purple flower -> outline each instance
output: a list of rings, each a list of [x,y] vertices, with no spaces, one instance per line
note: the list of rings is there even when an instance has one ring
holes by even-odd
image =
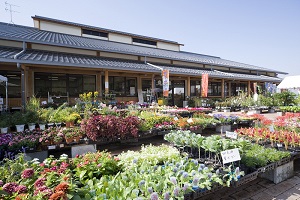
[[[150,199],[153,200],[158,200],[159,198],[157,193],[155,192],[154,192],[150,195]]]
[[[175,166],[173,169],[173,173],[174,171],[176,173],[178,170]]]
[[[193,159],[192,162],[196,165],[198,165],[198,160]]]
[[[21,177],[24,178],[31,178],[34,174],[34,170],[32,168],[28,168],[26,169],[22,172],[22,173]]]
[[[238,175],[240,174],[240,170],[238,166],[235,170],[235,174]]]
[[[3,190],[8,193],[11,194],[15,192],[16,192],[16,188],[18,187],[18,184],[13,182],[9,182],[11,183],[7,183],[3,186]]]
[[[140,188],[141,187],[145,184],[145,180],[141,180],[139,183]]]
[[[192,183],[193,183],[194,186],[198,185],[199,181],[199,178],[194,178]]]
[[[166,192],[165,194],[164,192],[163,198],[164,196],[164,200],[169,200],[170,198],[170,192]]]
[[[205,165],[204,164],[200,164],[200,166],[199,167],[203,169],[204,169]]]
[[[184,183],[184,185],[182,189],[184,191],[186,191],[189,185],[187,184],[189,183]]]
[[[18,194],[25,193],[27,193],[27,187],[24,185],[20,185],[15,188],[17,189],[15,189]]]
[[[170,180],[175,186],[177,183],[176,177],[170,177]]]
[[[174,196],[176,197],[180,196],[179,195],[180,190],[179,187],[176,187],[173,191]]]
[[[210,180],[212,177],[212,173],[208,173],[207,175]]]
[[[154,192],[153,191],[152,187],[148,187],[148,189],[147,189],[150,194]]]
[[[183,172],[182,176],[184,177],[182,178],[186,178],[190,175],[186,172]]]

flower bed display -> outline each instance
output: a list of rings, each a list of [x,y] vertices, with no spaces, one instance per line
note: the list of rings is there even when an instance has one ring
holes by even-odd
[[[0,166],[0,198],[5,199],[79,199],[125,199],[182,199],[185,197],[192,199],[206,193],[210,190],[215,191],[215,189],[224,186],[231,186],[242,174],[239,170],[231,167],[214,168],[200,163],[196,160],[181,157],[178,151],[174,148],[165,146],[159,147],[148,146],[150,147],[144,147],[142,151],[132,154],[132,152],[123,153],[120,157],[113,157],[107,152],[90,153],[73,159],[68,159],[64,154],[58,159],[51,157],[45,159],[41,164],[36,160],[26,162],[20,157],[16,160],[5,160],[4,164]],[[160,151],[162,159],[169,158],[166,160],[156,160],[155,154]]]
[[[111,115],[106,116],[98,115],[99,116],[94,116],[89,119],[86,124],[82,127],[83,129],[86,133],[87,137],[94,141],[98,141],[97,140],[102,138],[113,139],[127,139],[133,137],[137,137],[138,135],[138,129],[139,121],[137,117],[130,116],[125,118],[113,116]]]

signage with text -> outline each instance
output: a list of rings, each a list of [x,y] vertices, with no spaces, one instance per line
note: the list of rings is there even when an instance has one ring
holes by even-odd
[[[221,152],[221,156],[223,161],[223,165],[224,164],[232,162],[241,160],[240,154],[238,148],[234,148],[236,149],[232,149],[224,151]]]

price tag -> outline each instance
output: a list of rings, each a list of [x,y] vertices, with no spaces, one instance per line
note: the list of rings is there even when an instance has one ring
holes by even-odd
[[[224,135],[228,138],[237,139],[237,133],[233,132],[226,131],[226,135]]]
[[[59,145],[61,149],[62,148],[64,147],[64,144],[61,144]]]
[[[193,123],[193,122],[192,118],[190,118],[186,121],[189,123]]]
[[[270,133],[271,132],[275,132],[274,127],[272,124],[271,126],[269,126]]]
[[[49,150],[54,149],[56,149],[56,145],[50,145],[52,146],[48,146],[48,148]]]
[[[174,120],[177,121],[178,121],[178,117],[174,117]]]
[[[223,161],[223,165],[224,164],[236,161],[241,160],[240,155],[238,148],[234,148],[236,149],[232,149],[224,151],[221,152],[221,156]]]
[[[277,143],[277,147],[280,148],[284,147],[283,146],[281,143]]]

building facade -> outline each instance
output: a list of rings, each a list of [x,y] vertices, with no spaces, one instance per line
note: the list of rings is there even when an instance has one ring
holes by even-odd
[[[162,84],[161,69],[169,69],[169,104],[180,106],[187,97],[200,96],[202,74],[208,74],[208,98],[224,98],[236,95],[240,90],[249,94],[253,91],[254,83],[263,86],[265,82],[278,84],[282,81],[277,75],[287,73],[227,60],[219,57],[181,51],[182,44],[172,41],[107,29],[55,19],[38,16],[33,16],[34,27],[29,27],[4,23],[0,23],[0,75],[7,77],[9,82],[8,91],[9,107],[18,107],[25,103],[28,98],[35,95],[45,101],[50,101],[66,99],[71,105],[80,94],[89,91],[98,91],[103,98],[113,98],[117,101],[149,102],[155,97],[162,97]],[[0,95],[5,98],[5,89],[0,87]]]

